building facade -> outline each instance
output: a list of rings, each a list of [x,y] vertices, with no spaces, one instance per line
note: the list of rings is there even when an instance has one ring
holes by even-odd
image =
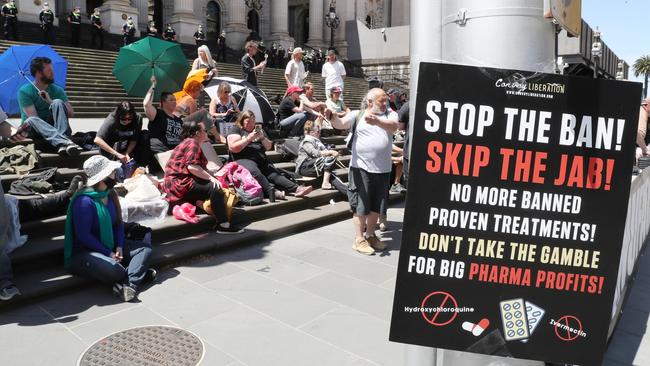
[[[346,28],[349,24],[360,20],[370,28],[377,28],[407,25],[409,20],[409,0],[144,0],[49,0],[49,5],[55,12],[60,20],[76,6],[80,6],[85,22],[89,22],[89,16],[95,8],[100,8],[102,21],[106,30],[120,35],[122,26],[130,15],[137,24],[139,33],[144,33],[149,21],[155,21],[158,29],[162,30],[169,22],[174,27],[181,42],[194,43],[193,35],[199,25],[203,25],[209,38],[215,39],[222,30],[226,30],[228,46],[235,49],[240,48],[253,30],[265,42],[280,42],[286,50],[295,46],[310,47],[316,49],[329,47],[331,43],[331,29],[326,25],[325,17],[333,7],[339,20],[338,26],[334,31],[334,45],[345,56],[349,45],[346,39]],[[17,5],[21,14],[20,21],[38,22],[38,14],[45,0],[18,0]]]

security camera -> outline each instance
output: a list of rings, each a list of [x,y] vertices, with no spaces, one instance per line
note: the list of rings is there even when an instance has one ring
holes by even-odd
[[[385,34],[386,30],[386,28],[382,28],[381,31],[382,34]]]

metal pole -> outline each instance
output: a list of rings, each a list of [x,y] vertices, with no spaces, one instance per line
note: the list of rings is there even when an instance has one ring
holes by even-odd
[[[420,62],[439,62],[441,58],[442,44],[442,0],[410,0],[410,14],[411,18],[409,42],[410,52],[410,85],[409,126],[408,130],[410,141],[413,137],[413,128],[419,69]],[[404,345],[404,366],[436,366],[437,349],[433,348],[409,345]]]
[[[333,27],[331,27],[331,32],[330,47],[333,48],[334,48],[334,42],[335,32],[335,28]]]

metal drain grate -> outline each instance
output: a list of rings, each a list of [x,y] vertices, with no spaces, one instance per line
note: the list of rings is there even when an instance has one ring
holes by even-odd
[[[162,326],[148,326],[125,330],[105,337],[94,344],[80,357],[79,366],[129,366],[133,365],[142,366],[197,366],[203,357],[204,349],[203,344],[199,338],[190,332],[177,328]]]

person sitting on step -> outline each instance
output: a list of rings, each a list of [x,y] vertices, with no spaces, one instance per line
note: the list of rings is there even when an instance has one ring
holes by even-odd
[[[21,113],[22,124],[15,135],[10,138],[13,143],[29,137],[39,137],[43,138],[56,148],[61,155],[78,156],[81,150],[70,138],[71,134],[69,119],[74,115],[74,111],[64,90],[54,83],[55,77],[51,59],[45,57],[35,57],[30,64],[30,72],[34,79],[34,83],[29,82],[23,85],[18,91],[18,101]]]
[[[335,175],[333,171],[336,167],[337,159],[339,155],[338,151],[329,149],[320,141],[320,127],[317,122],[307,121],[304,126],[304,137],[299,146],[299,152],[296,161],[296,172],[302,176],[311,177],[322,177],[322,183],[321,188],[325,190],[330,190],[335,189],[347,196],[347,186]]]
[[[320,101],[315,97],[314,93],[315,91],[313,83],[309,82],[306,82],[303,87],[304,93],[300,95],[300,100],[303,105],[303,109],[309,114],[309,119],[313,121],[320,117],[322,117],[324,112],[327,107],[326,103]]]
[[[84,162],[83,169],[88,178],[86,188],[78,192],[72,197],[68,210],[65,231],[64,254],[64,267],[73,274],[113,285],[113,293],[126,302],[135,300],[140,285],[155,278],[156,271],[148,267],[152,251],[151,244],[143,242],[125,239],[125,229],[122,220],[120,203],[117,195],[113,189],[116,183],[115,176],[120,164],[97,154]]]
[[[150,120],[148,125],[150,149],[152,153],[156,154],[174,149],[180,143],[183,120],[174,114],[176,107],[176,99],[173,93],[165,91],[161,92],[160,108],[153,107],[153,99],[157,82],[155,76],[151,77],[151,86],[144,99],[143,104],[146,117]]]
[[[177,100],[176,108],[174,112],[174,115],[182,118],[184,122],[190,121],[201,122],[203,123],[207,130],[209,135],[213,136],[217,142],[223,143],[227,142],[224,136],[220,134],[216,126],[217,121],[206,108],[198,108],[197,101],[203,89],[202,84],[195,80],[192,80],[186,84],[183,90],[174,94]]]
[[[305,110],[304,105],[300,100],[300,96],[304,91],[301,87],[293,86],[287,89],[286,95],[278,107],[278,111],[280,130],[292,137],[302,136],[304,123],[309,119],[309,114]]]
[[[15,203],[18,215],[18,221],[23,223],[29,220],[36,220],[54,217],[64,214],[72,196],[78,191],[84,187],[83,177],[79,176],[74,176],[68,189],[43,198],[19,199],[5,197],[1,180],[0,178],[0,300],[7,301],[21,294],[19,290],[13,282],[13,273],[9,256],[7,245],[11,245],[13,240],[20,236],[20,233],[16,231],[17,226],[12,223],[11,205]]]
[[[213,59],[209,47],[206,45],[200,45],[197,50],[198,56],[193,62],[191,71],[194,71],[203,69],[207,69],[208,75],[208,79],[218,76],[218,71],[216,62]]]
[[[260,124],[256,124],[255,114],[251,111],[245,111],[239,115],[235,123],[235,127],[227,137],[228,147],[234,159],[240,165],[246,168],[261,186],[265,196],[271,202],[275,202],[276,197],[282,199],[285,193],[291,193],[298,197],[305,197],[314,189],[310,186],[300,186],[287,177],[287,174],[274,166],[268,158],[265,152],[273,149],[273,143],[266,135],[262,129]]]
[[[224,195],[218,180],[207,171],[207,160],[201,149],[201,142],[209,141],[205,127],[202,123],[194,121],[187,121],[183,123],[182,141],[174,150],[166,165],[164,178],[161,190],[166,194],[166,199],[170,202],[170,207],[187,202],[193,205],[197,205],[197,201],[204,201],[209,199],[213,213],[217,221],[216,226],[217,233],[237,233],[242,231],[230,225],[228,220]]]
[[[138,166],[147,166],[149,162],[149,152],[143,139],[142,128],[142,119],[133,106],[129,101],[122,101],[105,119],[98,132],[94,142],[100,149],[101,154],[114,160],[118,160],[125,164],[133,158]]]
[[[224,81],[219,84],[217,90],[217,98],[212,99],[209,108],[209,114],[215,119],[215,123],[221,135],[226,136],[229,134],[240,111],[237,102],[231,92],[231,87],[229,83]]]

